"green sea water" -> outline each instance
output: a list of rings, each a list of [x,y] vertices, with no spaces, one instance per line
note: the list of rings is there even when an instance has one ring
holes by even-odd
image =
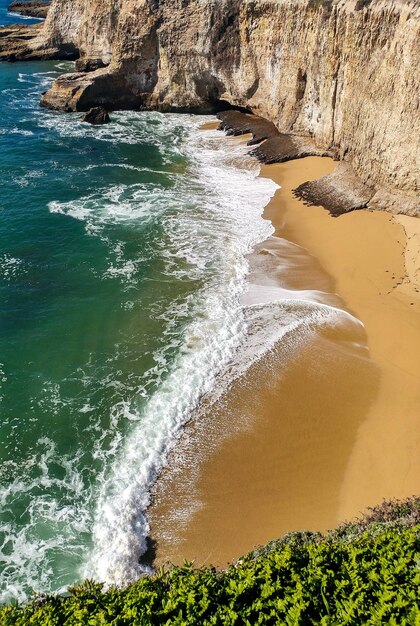
[[[0,599],[23,599],[31,593],[58,590],[86,576],[117,583],[133,579],[145,570],[140,560],[147,543],[149,490],[171,446],[202,395],[211,389],[216,376],[242,342],[246,326],[240,301],[247,271],[246,253],[271,233],[271,224],[261,218],[262,209],[276,188],[271,181],[256,178],[258,171],[238,145],[232,162],[232,143],[216,131],[200,131],[200,124],[212,118],[158,113],[113,112],[111,125],[98,128],[81,123],[80,115],[46,111],[39,107],[40,95],[58,74],[72,69],[72,64],[47,62],[0,64],[0,430]],[[0,22],[5,23],[18,19],[7,14],[2,0]]]

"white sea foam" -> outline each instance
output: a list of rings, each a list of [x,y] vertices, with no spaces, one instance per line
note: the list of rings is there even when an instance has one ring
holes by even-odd
[[[18,497],[27,504],[22,514],[27,520],[25,526],[19,526],[3,520],[0,535],[0,548],[3,584],[0,590],[0,602],[8,602],[12,597],[22,601],[27,598],[26,589],[45,590],[51,589],[52,570],[48,564],[48,553],[55,550],[64,554],[76,549],[74,539],[77,534],[82,542],[83,534],[89,531],[89,515],[84,505],[86,498],[84,484],[77,467],[78,459],[58,454],[54,442],[47,438],[40,438],[34,445],[33,454],[27,458],[24,465],[12,461],[1,464],[0,478],[7,477],[7,485],[0,490],[0,506],[5,519],[13,501]],[[52,465],[61,467],[64,477],[59,479],[54,477],[50,469]],[[40,539],[44,529],[55,528],[55,535],[45,540]],[[59,489],[61,496],[60,500],[49,495],[50,491]],[[60,589],[60,584],[55,581],[54,589]]]
[[[22,176],[13,178],[16,182],[18,186],[23,187],[27,187],[32,184],[34,179],[38,179],[44,177],[45,173],[39,170],[31,170],[27,172]]]
[[[25,136],[32,136],[33,132],[31,131],[17,128],[14,128],[10,129],[0,129],[0,134],[3,135],[13,134]]]
[[[52,201],[49,205],[49,210],[53,213],[61,213],[85,222],[87,231],[97,233],[105,226],[123,223],[127,224],[146,220],[156,215],[167,207],[167,200],[161,187],[152,188],[148,185],[140,184],[126,185],[122,184],[100,189],[94,194],[66,203]]]
[[[0,405],[3,400],[3,389],[4,385],[7,381],[7,376],[5,371],[4,364],[0,362]]]
[[[140,113],[126,111],[122,112],[113,112],[112,117],[113,123],[96,127],[86,123],[80,123],[80,113],[56,114],[52,113],[47,116],[38,113],[38,126],[51,129],[62,137],[85,138],[90,138],[100,141],[116,144],[138,145],[140,150],[143,144],[156,146],[164,163],[170,163],[174,156],[184,154],[186,132],[188,132],[188,119],[195,124],[191,116],[180,116],[176,119],[174,115],[156,112]]]
[[[141,412],[134,417],[135,423],[129,435],[119,448],[115,461],[101,487],[97,503],[93,531],[93,550],[82,574],[112,583],[124,583],[139,576],[145,570],[138,562],[146,547],[146,539],[149,530],[146,510],[149,503],[150,488],[180,430],[203,395],[211,391],[218,373],[232,358],[245,336],[246,326],[241,300],[248,266],[246,255],[254,245],[272,233],[271,223],[261,219],[262,209],[277,188],[270,180],[257,178],[258,169],[246,155],[244,148],[212,131],[204,133],[196,129],[201,120],[186,118],[189,137],[182,147],[191,158],[192,166],[187,178],[175,186],[170,197],[172,210],[166,212],[164,221],[169,244],[159,252],[166,261],[166,270],[169,276],[197,278],[207,272],[212,278],[192,303],[194,315],[183,336],[183,343],[171,368]],[[232,150],[246,162],[246,167],[238,168],[232,161]],[[157,368],[167,367],[164,352],[156,355]],[[177,123],[179,116],[169,116],[165,119]],[[179,319],[180,309],[172,319]],[[171,313],[167,312],[167,321],[171,321]],[[186,263],[180,268],[179,259]]]
[[[100,238],[108,249],[110,263],[102,278],[118,280],[136,288],[136,274],[145,258],[128,256],[125,240],[117,241],[108,233],[114,226],[135,229],[158,223],[164,234],[155,242],[164,280],[197,280],[204,288],[183,296],[174,295],[172,303],[163,307],[157,299],[149,314],[164,325],[162,340],[152,354],[154,364],[140,376],[120,380],[115,363],[124,356],[118,344],[102,378],[94,358],[77,369],[72,378],[85,392],[78,398],[69,397],[58,382],[46,381],[33,402],[34,410],[59,418],[62,411],[73,414],[77,429],[77,414],[90,416],[90,424],[85,430],[86,436],[94,435],[94,449],[69,457],[59,453],[51,439],[40,439],[22,466],[4,463],[1,498],[3,511],[12,510],[15,502],[25,502],[25,524],[5,523],[0,542],[4,570],[3,601],[13,597],[23,600],[31,586],[38,591],[57,590],[69,581],[72,558],[75,565],[89,546],[88,536],[93,527],[93,547],[82,574],[120,583],[142,573],[137,559],[144,549],[148,526],[145,514],[149,496],[149,489],[179,431],[204,393],[209,392],[220,369],[231,359],[246,332],[241,300],[247,269],[246,253],[273,230],[261,217],[262,208],[276,188],[272,182],[256,178],[257,170],[249,158],[241,171],[232,162],[232,142],[215,133],[198,131],[200,117],[121,114],[122,122],[116,124],[114,141],[132,141],[132,134],[149,141],[150,132],[157,147],[170,161],[177,155],[190,157],[191,165],[186,175],[164,170],[169,186],[157,183],[113,184],[71,202],[50,202],[50,211],[83,222],[88,236]],[[97,404],[96,389],[112,389],[117,400],[106,415]],[[4,257],[2,266],[9,278],[22,268],[18,259]],[[57,134],[80,133],[78,120],[68,116]],[[66,568],[57,576],[57,561],[61,552],[66,554]],[[129,311],[137,305],[132,296],[121,308]],[[243,158],[244,149],[235,148],[237,158]],[[86,452],[92,460],[93,468],[87,465]],[[126,438],[127,424],[132,424]]]
[[[22,15],[22,14],[11,11],[8,11],[8,15],[16,17],[22,20],[29,20],[44,21],[44,18],[39,18],[30,16]]]
[[[0,277],[6,281],[10,281],[25,272],[26,270],[25,262],[21,259],[15,257],[9,254],[2,254],[0,257]]]
[[[180,431],[204,395],[220,393],[233,377],[242,375],[251,364],[288,333],[339,322],[343,312],[322,302],[323,295],[304,292],[289,297],[286,292],[272,291],[270,297],[246,306],[242,302],[248,269],[247,254],[273,232],[272,224],[262,218],[263,209],[277,188],[272,181],[258,177],[259,167],[246,153],[244,146],[213,131],[198,131],[198,125],[204,120],[197,117],[154,114],[143,115],[146,125],[131,127],[136,114],[120,114],[117,126],[111,125],[94,136],[99,139],[133,143],[143,139],[154,131],[153,139],[164,152],[175,129],[182,139],[170,148],[190,157],[191,166],[187,176],[177,178],[171,189],[139,184],[114,186],[74,202],[50,204],[50,211],[64,214],[84,222],[88,234],[106,239],[106,225],[122,223],[139,224],[158,219],[166,234],[159,250],[160,258],[165,260],[165,272],[169,278],[207,279],[204,288],[191,300],[173,304],[173,309],[164,313],[168,334],[172,323],[178,323],[184,307],[191,320],[184,331],[181,344],[167,345],[155,353],[156,366],[144,374],[149,384],[154,379],[154,392],[151,397],[139,388],[135,392],[148,401],[141,407],[124,401],[114,407],[111,417],[113,462],[99,478],[93,525],[93,548],[81,574],[109,583],[123,584],[135,579],[146,569],[138,561],[145,551],[149,527],[147,516],[151,487]],[[106,275],[130,278],[135,276],[137,260],[124,261],[124,250],[117,245]],[[58,128],[63,135],[94,132],[64,120]],[[132,421],[133,425],[125,439],[118,433],[120,419]],[[166,356],[167,350],[176,347],[179,353],[170,366]],[[103,455],[103,441],[109,436],[104,433],[98,440],[96,455]]]

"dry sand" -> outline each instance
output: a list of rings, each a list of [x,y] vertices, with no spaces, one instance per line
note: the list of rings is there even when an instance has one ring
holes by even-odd
[[[313,159],[307,159],[305,163],[292,162],[286,165],[263,168],[262,175],[273,176],[283,187],[286,198],[282,201],[284,225],[282,235],[304,246],[315,255],[327,272],[335,279],[336,289],[348,307],[365,325],[371,359],[380,369],[379,387],[373,403],[359,431],[347,468],[341,490],[337,519],[341,520],[354,514],[384,497],[401,497],[411,495],[419,491],[420,469],[419,441],[420,437],[420,287],[419,279],[420,219],[405,217],[394,218],[386,213],[359,211],[333,219],[322,208],[306,207],[286,193],[288,189],[295,187]],[[266,213],[271,220],[278,213],[273,202]]]
[[[311,158],[263,167],[260,175],[272,178],[282,186],[264,212],[276,228],[276,234],[258,248],[251,259],[249,302],[278,287],[298,292],[340,294],[322,297],[331,304],[347,310],[363,322],[365,329],[343,316],[339,325],[310,328],[308,332],[290,334],[234,384],[217,403],[205,408],[184,433],[155,491],[155,502],[151,509],[152,536],[157,542],[157,562],[181,562],[186,558],[222,566],[255,546],[288,532],[302,529],[325,530],[387,497],[405,497],[419,492],[420,458],[418,451],[420,428],[420,219],[405,217],[393,217],[385,213],[360,211],[333,218],[321,207],[305,207],[290,191],[302,182],[330,173],[336,165],[329,159]]]

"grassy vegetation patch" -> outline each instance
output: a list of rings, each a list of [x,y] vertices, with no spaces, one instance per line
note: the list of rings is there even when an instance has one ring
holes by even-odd
[[[28,605],[3,607],[0,611],[0,624],[5,625],[70,626],[111,624],[115,626],[178,625],[234,625],[283,624],[287,626],[319,624],[323,625],[356,624],[410,626],[420,625],[418,594],[420,581],[419,518],[420,499],[414,498],[404,503],[385,503],[357,522],[344,525],[325,536],[315,533],[294,533],[252,552],[224,571],[208,568],[194,569],[192,564],[159,571],[152,577],[145,577],[125,588],[103,589],[102,585],[89,581],[71,589],[68,596],[39,597]]]

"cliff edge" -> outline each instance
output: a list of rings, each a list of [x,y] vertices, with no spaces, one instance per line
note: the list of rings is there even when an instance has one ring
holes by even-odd
[[[244,108],[273,122],[281,133],[310,140],[318,150],[332,153],[364,183],[369,207],[420,215],[420,168],[419,159],[420,113],[420,0],[90,0],[53,0],[44,28],[30,45],[37,49],[76,50],[80,58],[75,65],[78,72],[61,76],[43,98],[44,106],[74,111],[102,105],[110,109],[133,108],[155,108],[162,110],[209,112],[231,105]]]

